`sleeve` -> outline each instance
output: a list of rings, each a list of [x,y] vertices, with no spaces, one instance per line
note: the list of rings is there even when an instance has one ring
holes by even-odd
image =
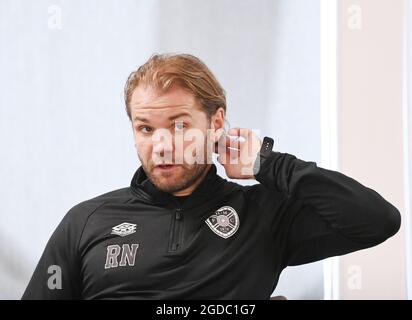
[[[376,192],[342,173],[321,168],[314,162],[303,161],[290,154],[272,151],[267,158],[260,157],[260,170],[255,176],[256,180],[270,192],[263,192],[267,197],[279,193],[283,196],[284,204],[281,208],[283,217],[272,217],[276,214],[270,211],[273,232],[281,232],[285,234],[285,243],[282,251],[284,267],[309,263],[329,257],[345,254],[377,245],[394,235],[400,229],[401,219],[400,212],[391,204]]]
[[[81,211],[77,205],[69,211],[60,223],[50,238],[27,287],[22,297],[22,300],[57,299],[81,299],[80,259],[78,253],[78,245],[83,226],[81,215]]]

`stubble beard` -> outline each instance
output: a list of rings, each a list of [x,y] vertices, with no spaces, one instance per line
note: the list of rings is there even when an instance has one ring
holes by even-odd
[[[175,193],[187,189],[199,180],[203,176],[210,165],[211,161],[207,161],[202,163],[186,164],[188,163],[179,164],[174,168],[172,172],[168,173],[164,173],[156,170],[155,165],[151,159],[146,163],[140,158],[140,155],[138,155],[143,168],[147,176],[156,187],[160,190],[164,192],[171,193]],[[206,141],[205,146],[204,155],[206,155],[207,147]]]

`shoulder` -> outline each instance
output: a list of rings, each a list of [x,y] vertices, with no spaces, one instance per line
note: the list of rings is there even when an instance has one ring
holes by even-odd
[[[73,254],[77,254],[78,244],[89,219],[97,211],[106,204],[111,203],[118,203],[130,200],[129,188],[124,188],[105,193],[87,200],[81,202],[73,206],[64,216],[50,238],[48,248],[56,247],[57,248],[64,248]]]
[[[83,201],[75,205],[68,211],[63,220],[69,223],[77,223],[84,224],[88,218],[102,207],[108,204],[117,204],[126,203],[131,200],[132,196],[130,192],[130,188],[126,187],[108,192]]]
[[[246,198],[250,201],[254,202],[255,201],[260,201],[264,200],[269,202],[273,201],[277,203],[283,200],[284,199],[284,195],[283,195],[279,192],[273,189],[268,188],[262,184],[256,181],[254,181],[254,183],[248,185],[242,186],[242,189],[244,193]]]

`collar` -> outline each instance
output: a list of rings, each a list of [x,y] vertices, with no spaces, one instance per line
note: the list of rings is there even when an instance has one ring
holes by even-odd
[[[175,206],[179,206],[179,204],[173,195],[158,189],[147,176],[141,165],[135,173],[131,181],[131,185],[130,186],[133,192],[143,200],[152,203],[158,203]],[[197,205],[202,202],[214,197],[216,193],[221,191],[226,180],[219,176],[215,164],[212,164],[209,169],[205,177],[184,203],[184,207],[191,207]]]

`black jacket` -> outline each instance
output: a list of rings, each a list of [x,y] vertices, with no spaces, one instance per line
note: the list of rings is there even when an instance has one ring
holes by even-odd
[[[288,153],[272,152],[268,158],[262,161],[260,172],[255,176],[259,183],[252,186],[242,186],[219,177],[214,164],[200,185],[181,206],[172,195],[159,191],[150,181],[141,167],[136,171],[129,187],[110,192],[76,205],[68,212],[51,237],[22,298],[29,299],[268,299],[276,286],[281,272],[287,266],[299,265],[377,245],[396,233],[400,227],[400,212],[373,190],[340,173],[318,167],[315,162],[305,162]]]

